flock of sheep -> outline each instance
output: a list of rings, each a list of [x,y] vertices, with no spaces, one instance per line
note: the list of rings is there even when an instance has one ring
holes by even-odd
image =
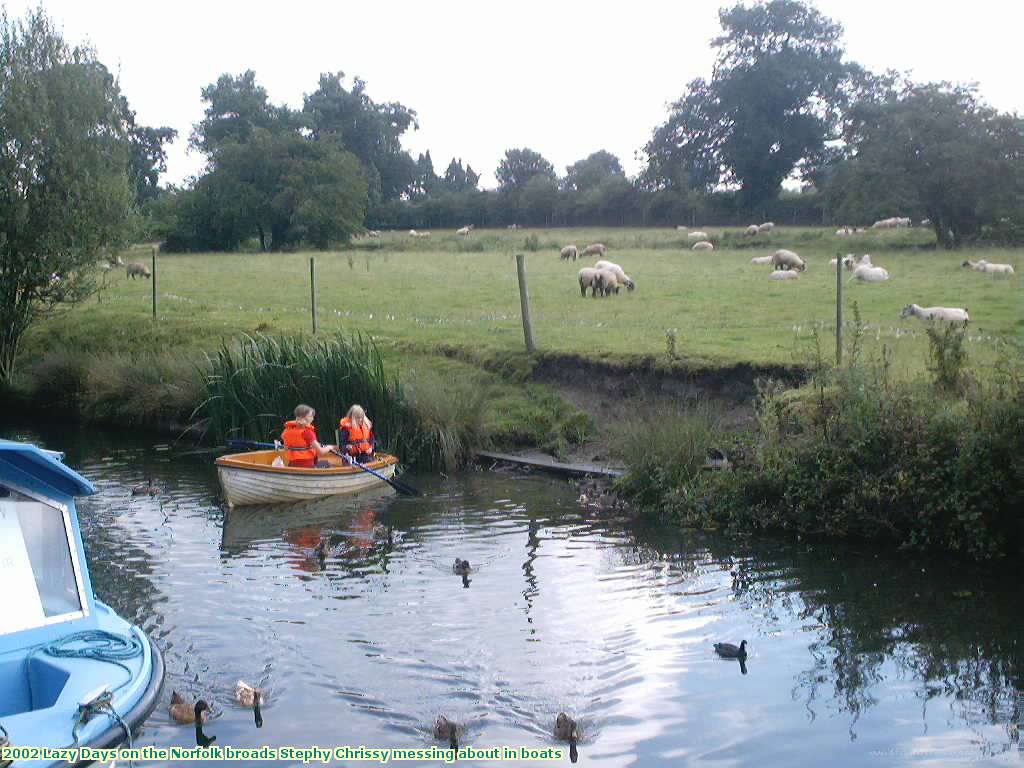
[[[589,288],[592,297],[616,295],[623,287],[632,292],[636,288],[636,284],[625,272],[620,265],[600,258],[593,266],[580,269],[577,276],[581,296],[585,297]],[[574,260],[596,256],[604,256],[607,250],[604,244],[596,243],[588,246],[581,251],[574,244],[563,247],[560,252],[561,260]]]

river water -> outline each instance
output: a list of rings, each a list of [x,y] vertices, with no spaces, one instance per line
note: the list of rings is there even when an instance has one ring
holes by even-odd
[[[66,451],[68,463],[94,482],[100,491],[79,506],[96,594],[149,632],[166,655],[167,680],[161,704],[148,721],[136,745],[195,746],[194,731],[172,723],[166,710],[171,691],[215,701],[216,716],[205,729],[218,746],[431,747],[433,718],[442,713],[463,725],[462,746],[560,748],[551,733],[554,716],[564,709],[580,721],[579,765],[876,766],[1024,765],[1019,729],[1024,698],[1024,635],[1020,571],[882,551],[871,544],[707,535],[633,523],[580,507],[569,483],[545,477],[491,472],[403,476],[427,495],[414,500],[387,493],[284,507],[223,510],[211,455],[118,433],[7,427],[0,435]],[[255,729],[252,712],[233,703],[232,690],[240,678],[268,689],[263,728]],[[745,665],[715,657],[711,643],[746,639],[750,654]],[[128,489],[151,478],[164,489],[160,497],[132,497]],[[450,569],[455,557],[467,558],[474,568],[467,584]],[[394,526],[392,545],[371,536],[376,522]],[[331,549],[323,560],[313,550],[323,537]],[[518,759],[514,765],[552,765]]]

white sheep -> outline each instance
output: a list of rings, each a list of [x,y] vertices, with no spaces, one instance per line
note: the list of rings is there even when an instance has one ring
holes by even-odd
[[[683,232],[688,231],[689,227],[682,225],[677,225],[676,228],[677,231],[681,231]]]
[[[464,226],[456,230],[456,234],[460,236],[468,236],[472,230],[472,228],[468,226]]]
[[[578,271],[578,281],[581,292],[581,296],[585,298],[587,289],[590,288],[592,293],[592,297],[597,297],[602,290],[602,281],[599,270],[589,267],[585,267]]]
[[[507,230],[512,230],[514,231],[522,228],[520,225],[514,223],[514,224],[507,225]]]
[[[792,269],[785,269],[783,270],[777,270],[773,271],[768,275],[769,279],[776,280],[794,280],[799,279],[800,275],[799,271]]]
[[[766,222],[758,225],[758,234],[764,234],[770,232],[774,229],[776,223],[772,222]]]
[[[746,227],[744,231],[744,236],[756,236],[759,232],[758,225],[753,224]]]
[[[604,256],[607,250],[606,246],[600,243],[596,243],[587,246],[579,255],[583,258],[594,256]]]
[[[371,238],[378,238],[381,236],[381,232],[378,230],[368,230],[367,234]]]
[[[598,269],[598,283],[600,287],[602,295],[607,296],[613,294],[618,294],[623,284],[619,280],[617,275],[613,270],[607,269]]]
[[[560,256],[561,260],[577,260],[578,256],[578,250],[576,244],[568,245],[562,248],[560,252]]]
[[[925,218],[920,221],[920,226],[923,227],[928,227],[931,225],[931,221],[929,218]]]
[[[594,268],[601,270],[608,270],[615,274],[618,284],[626,287],[628,291],[634,291],[636,286],[635,283],[624,271],[619,265],[609,261],[602,260],[595,263]]]
[[[787,269],[794,269],[803,272],[806,268],[806,264],[795,252],[784,249],[779,249],[772,255],[770,263],[776,269],[783,267]]]
[[[996,274],[1013,275],[1015,272],[1013,266],[1009,264],[997,263],[990,263],[985,260],[980,260],[976,262],[967,260],[963,262],[962,267],[966,268],[970,268],[978,272]]]
[[[754,257],[750,260],[752,264],[762,265],[771,264],[772,256],[768,256],[764,256]]]
[[[929,307],[925,309],[914,303],[908,305],[901,311],[900,320],[913,316],[917,317],[923,320],[930,320],[934,319],[949,322],[961,322],[965,323],[969,321],[968,308]]]
[[[128,263],[126,267],[126,276],[130,277],[134,280],[137,277],[143,277],[147,279],[151,277],[151,273],[148,267],[141,263],[136,263]]]
[[[694,244],[691,250],[696,251],[711,251],[715,248],[712,243],[707,241],[701,241]]]
[[[417,238],[420,234],[414,229],[410,229],[408,233],[409,236],[413,238]]]
[[[842,227],[837,229],[835,233],[836,236],[849,236],[853,234],[854,230],[850,227]]]
[[[708,233],[701,231],[692,231],[694,232],[689,232],[687,236],[689,240],[708,240],[709,238]]]
[[[865,282],[881,282],[889,279],[889,273],[882,267],[867,265],[857,266],[854,270],[850,280],[856,279]]]

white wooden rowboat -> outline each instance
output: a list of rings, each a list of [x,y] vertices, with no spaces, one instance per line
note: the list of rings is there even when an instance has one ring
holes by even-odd
[[[286,451],[265,450],[226,455],[216,459],[219,478],[228,506],[237,506],[301,501],[328,496],[351,494],[386,485],[382,480],[359,468],[346,465],[340,457],[330,456],[322,458],[331,464],[330,468],[274,467],[273,462],[279,457],[286,461]],[[365,465],[385,477],[392,478],[399,460],[391,455],[378,453],[373,461]]]

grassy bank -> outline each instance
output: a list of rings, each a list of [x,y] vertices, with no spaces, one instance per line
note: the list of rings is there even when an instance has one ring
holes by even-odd
[[[705,256],[690,250],[684,232],[648,229],[476,231],[467,239],[443,232],[417,241],[397,232],[361,241],[349,251],[316,254],[320,328],[369,334],[383,346],[429,354],[441,346],[492,354],[514,353],[523,347],[513,253],[526,251],[534,331],[539,349],[625,364],[654,356],[684,368],[801,363],[816,331],[828,356],[834,320],[834,273],[827,262],[838,252],[869,253],[893,275],[887,284],[849,284],[848,301],[857,301],[868,328],[865,347],[892,351],[894,377],[920,374],[925,335],[919,321],[898,319],[904,304],[968,306],[972,317],[970,344],[979,367],[994,361],[993,341],[1022,331],[1019,278],[1001,279],[961,269],[965,257],[1019,263],[1019,251],[929,251],[932,233],[918,230],[865,233],[854,237],[836,237],[831,230],[780,227],[768,237],[746,238],[736,230],[709,230],[719,247]],[[26,353],[61,344],[78,349],[214,348],[224,336],[253,332],[290,333],[309,330],[309,253],[161,255],[159,266],[159,321],[150,320],[150,283],[113,273],[99,303],[94,300],[40,326],[27,342]],[[596,240],[609,246],[608,258],[622,264],[639,286],[635,293],[604,300],[580,299],[575,274],[583,262],[560,262],[557,249],[570,241],[582,246]],[[805,257],[810,267],[798,282],[767,281],[768,267],[752,265],[749,259],[781,247],[793,248]]]
[[[886,539],[904,547],[948,549],[980,560],[1024,551],[1024,457],[1024,397],[1019,349],[1009,349],[999,362],[997,374],[979,378],[971,370],[963,332],[949,327],[929,332],[928,376],[911,382],[893,380],[884,359],[833,370],[823,365],[809,384],[796,390],[763,392],[758,401],[756,434],[722,435],[712,413],[661,413],[648,425],[640,424],[624,435],[623,447],[637,457],[621,489],[649,511],[673,517],[686,526],[740,530],[783,529],[807,533]],[[732,463],[731,471],[707,471],[703,464],[713,449],[723,450]]]

